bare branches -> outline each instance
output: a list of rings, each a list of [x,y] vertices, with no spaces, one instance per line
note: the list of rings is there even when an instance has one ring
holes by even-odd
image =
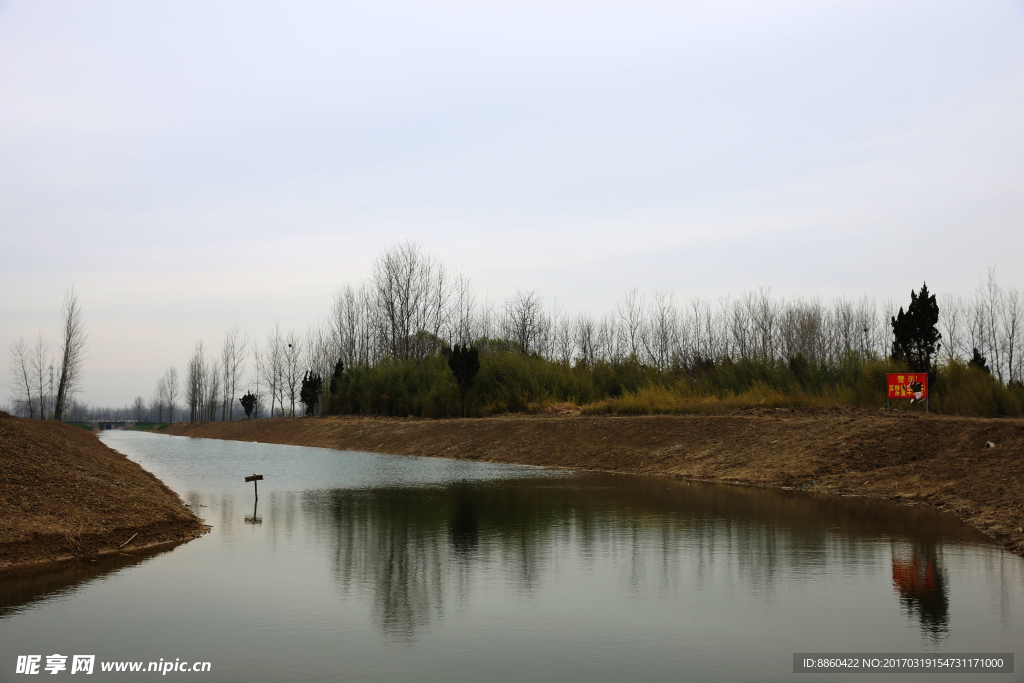
[[[69,399],[79,390],[82,376],[85,344],[87,337],[80,307],[73,286],[66,291],[62,311],[61,332],[62,336],[61,349],[60,377],[54,411],[55,420],[60,421]]]
[[[137,396],[132,403],[131,410],[132,419],[138,422],[143,421],[146,411],[145,399],[141,396]]]
[[[400,360],[425,357],[428,353],[429,338],[437,339],[447,326],[450,314],[451,285],[443,264],[434,257],[426,254],[417,245],[406,243],[383,253],[375,262],[370,284],[373,301],[373,323],[380,350],[384,356]]]
[[[48,403],[52,400],[52,393],[44,390],[49,370],[51,386],[52,384],[52,360],[49,355],[48,345],[40,332],[30,354],[30,365],[32,373],[33,382],[36,388],[36,394],[39,405],[39,413],[40,419],[46,419]]]
[[[346,367],[369,364],[376,354],[373,348],[370,324],[370,297],[365,286],[356,290],[349,284],[335,294],[330,320],[331,331],[334,337],[335,355],[333,363],[340,359]]]
[[[207,364],[203,342],[199,340],[186,366],[185,391],[185,398],[189,407],[189,422],[201,421],[203,417],[204,400],[206,396]]]
[[[158,379],[153,398],[151,401],[151,409],[156,409],[159,423],[163,423],[163,414],[168,405],[168,392],[166,379],[163,377]]]
[[[641,350],[644,344],[645,329],[644,312],[644,300],[637,287],[626,292],[623,300],[616,303],[616,310],[622,325],[625,343],[625,349],[632,358],[639,359]]]
[[[281,334],[279,322],[268,337],[266,349],[260,357],[259,362],[262,378],[270,394],[271,401],[270,410],[270,417],[274,416],[275,404],[279,404],[283,412],[284,402],[285,354],[284,349],[285,341]]]
[[[166,372],[164,377],[168,414],[168,421],[173,423],[173,415],[179,388],[178,383],[178,375],[175,367],[170,367]]]
[[[277,323],[262,349],[251,346],[256,368],[253,376],[258,410],[269,392],[271,415],[294,414],[303,372],[330,378],[339,360],[345,369],[364,368],[389,360],[424,360],[454,345],[479,344],[483,353],[507,348],[556,361],[564,367],[637,363],[665,372],[676,372],[711,362],[750,360],[785,363],[798,355],[815,364],[829,365],[866,361],[889,356],[893,334],[888,323],[897,308],[889,301],[878,305],[870,299],[778,297],[767,285],[729,297],[678,299],[673,291],[629,289],[605,316],[564,311],[556,302],[548,307],[534,289],[517,289],[505,299],[476,298],[464,273],[451,271],[415,244],[406,243],[383,252],[375,261],[369,282],[360,286],[347,284],[336,292],[329,316],[299,336],[293,331],[285,335]],[[940,311],[948,361],[969,357],[976,346],[989,356],[995,375],[1006,381],[1021,381],[1024,375],[1022,343],[1024,320],[1024,300],[1017,290],[1000,288],[991,269],[971,301],[945,298]],[[205,406],[220,397],[221,419],[231,419],[249,344],[236,326],[226,333],[220,356],[220,372],[215,379],[207,369],[197,401]],[[167,397],[167,408],[173,412],[173,396]],[[35,364],[31,378],[38,380]]]
[[[517,347],[521,354],[528,354],[536,351],[538,339],[542,331],[543,317],[540,301],[534,291],[523,292],[517,289],[515,297],[506,301],[506,308],[504,322],[504,335],[506,340]]]
[[[284,394],[289,398],[290,414],[294,418],[296,400],[299,396],[303,374],[302,353],[301,339],[293,331],[288,333],[283,350],[284,358]]]
[[[234,403],[240,381],[240,373],[243,371],[248,340],[236,325],[227,332],[222,345],[221,366],[223,373],[223,385],[222,420],[233,420]]]
[[[1006,358],[1008,381],[1022,382],[1024,375],[1022,368],[1021,329],[1024,324],[1024,299],[1018,289],[1009,289],[1004,295],[1000,312],[1001,329]]]
[[[9,388],[13,391],[12,399],[17,409],[26,411],[31,419],[35,417],[34,406],[32,399],[32,390],[30,360],[30,354],[29,349],[23,338],[12,343],[9,349],[9,366],[13,379],[9,381]]]

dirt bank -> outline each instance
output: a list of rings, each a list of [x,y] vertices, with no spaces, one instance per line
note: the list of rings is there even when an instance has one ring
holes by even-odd
[[[184,505],[178,496],[150,473],[100,442],[92,432],[56,422],[14,418],[0,411],[0,568],[128,551],[190,540],[206,532],[209,528]]]
[[[1009,550],[1024,555],[1024,421],[907,415],[892,416],[854,409],[812,410],[750,410],[717,416],[663,416],[585,417],[576,415],[510,416],[463,420],[432,420],[338,417],[237,421],[232,423],[176,424],[165,430],[170,434],[415,455],[662,475],[699,480],[803,489],[886,498],[909,504],[924,504],[953,513],[1002,542]]]

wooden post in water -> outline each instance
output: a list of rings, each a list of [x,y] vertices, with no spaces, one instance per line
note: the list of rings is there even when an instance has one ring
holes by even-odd
[[[263,475],[254,474],[251,476],[245,476],[245,482],[250,482],[250,481],[254,483],[254,489],[256,496],[256,500],[258,500],[258,487],[257,482],[264,479]]]

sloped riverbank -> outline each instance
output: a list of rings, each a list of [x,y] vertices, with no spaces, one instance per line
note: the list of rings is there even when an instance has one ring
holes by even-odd
[[[149,472],[102,443],[94,434],[81,428],[52,421],[20,419],[0,412],[0,568],[96,556],[188,541],[205,533],[209,528],[185,506],[179,497]]]
[[[475,419],[440,420],[348,417],[284,418],[196,424],[178,423],[164,431],[169,434],[389,453],[658,475],[706,481],[798,489],[829,494],[870,496],[949,511],[1001,542],[1008,550],[1024,556],[1024,420],[924,416],[904,413],[891,416],[863,410],[845,409],[817,410],[757,409],[722,415],[587,417],[575,415],[514,415]]]

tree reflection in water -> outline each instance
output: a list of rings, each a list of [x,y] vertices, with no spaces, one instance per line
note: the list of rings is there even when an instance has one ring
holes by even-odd
[[[557,572],[559,560],[571,554],[585,565],[610,561],[630,592],[659,591],[668,596],[690,588],[725,584],[761,597],[772,594],[780,581],[814,581],[815,573],[800,570],[834,563],[847,568],[876,567],[877,557],[865,551],[865,542],[905,540],[919,545],[909,559],[893,559],[893,579],[905,609],[919,620],[923,632],[934,639],[949,631],[947,588],[936,561],[936,548],[947,540],[975,538],[974,532],[953,519],[924,510],[903,508],[874,501],[818,497],[753,488],[717,486],[594,473],[566,478],[519,479],[416,487],[318,490],[302,493],[304,518],[313,522],[333,551],[333,574],[344,593],[372,592],[374,621],[390,637],[409,641],[455,603],[463,603],[481,576],[496,577],[520,596],[534,595]]]
[[[901,606],[908,617],[918,620],[922,632],[936,645],[949,634],[949,600],[945,575],[938,561],[935,542],[915,543],[908,557],[905,553],[894,553],[892,561],[892,581],[898,595]]]
[[[455,493],[456,500],[454,517],[449,526],[449,541],[455,552],[461,555],[466,555],[476,550],[479,543],[479,526],[477,517],[476,506],[473,501],[471,490],[466,486],[455,486]]]

